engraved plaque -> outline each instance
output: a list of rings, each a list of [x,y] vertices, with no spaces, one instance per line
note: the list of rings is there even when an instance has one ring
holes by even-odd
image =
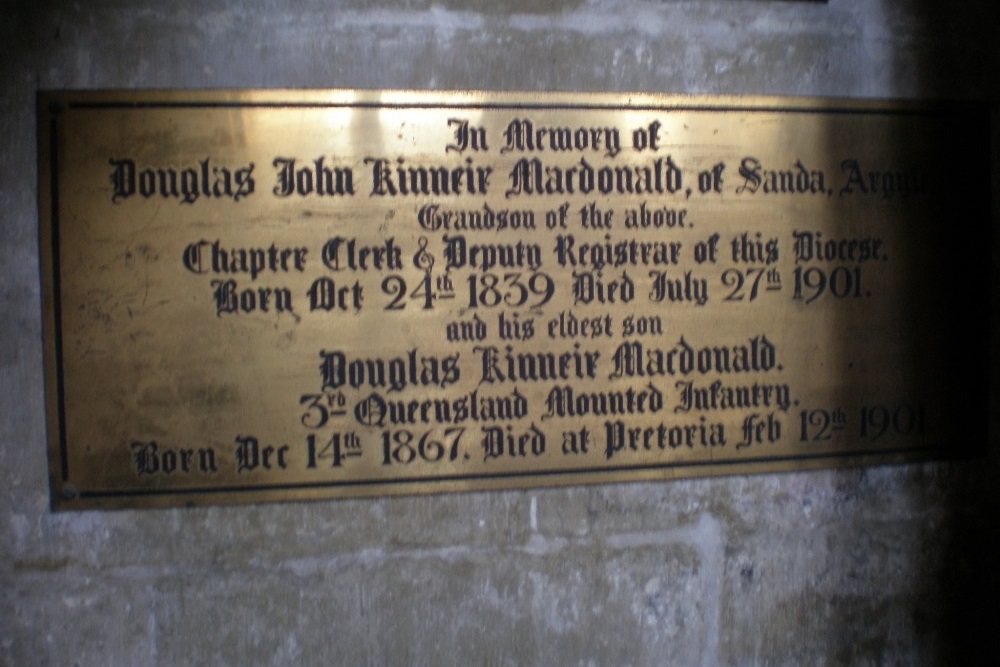
[[[965,454],[982,445],[986,410],[988,170],[986,110],[976,106],[815,99],[349,91],[43,93],[39,97],[40,206],[49,446],[53,506],[58,509],[263,501],[655,479],[909,460]]]

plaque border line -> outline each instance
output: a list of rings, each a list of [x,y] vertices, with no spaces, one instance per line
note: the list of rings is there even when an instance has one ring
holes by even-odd
[[[647,472],[704,467],[718,467],[736,465],[765,467],[771,464],[780,464],[795,461],[819,461],[831,459],[852,460],[872,457],[913,456],[914,452],[925,452],[937,459],[958,458],[941,454],[938,447],[924,447],[900,447],[888,449],[871,449],[846,452],[831,452],[790,456],[759,457],[751,459],[731,459],[703,461],[690,461],[564,469],[515,471],[372,479],[358,479],[240,486],[194,487],[175,487],[160,489],[143,489],[103,491],[99,490],[79,491],[78,496],[83,499],[107,499],[152,496],[167,497],[174,495],[204,495],[306,490],[312,489],[391,486],[425,483],[441,483],[506,479],[520,479],[536,477],[586,475],[604,472]]]
[[[955,115],[955,106],[929,105],[913,108],[863,108],[844,105],[825,107],[783,105],[765,106],[741,105],[683,105],[567,103],[563,104],[482,102],[472,103],[444,102],[440,103],[420,102],[304,102],[230,101],[91,101],[71,100],[66,102],[66,109],[83,110],[144,109],[233,109],[248,108],[271,109],[389,109],[402,110],[411,109],[522,110],[543,111],[550,110],[591,111],[636,111],[724,113],[786,113],[816,115],[869,115],[930,117]]]
[[[49,108],[52,115],[49,130],[49,138],[51,229],[51,257],[53,305],[54,347],[56,382],[57,414],[59,433],[61,480],[65,483],[69,482],[69,464],[68,441],[66,431],[64,366],[61,285],[61,261],[59,199],[58,141],[60,108]]]

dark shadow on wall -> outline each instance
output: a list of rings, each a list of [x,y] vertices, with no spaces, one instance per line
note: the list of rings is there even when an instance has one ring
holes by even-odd
[[[1000,277],[998,220],[1000,59],[992,37],[1000,23],[998,5],[980,0],[870,1],[873,36],[864,40],[875,52],[888,53],[887,62],[871,62],[890,71],[890,81],[922,100],[944,100],[949,111],[933,121],[903,118],[872,140],[878,143],[869,157],[929,174],[929,196],[882,202],[895,216],[885,219],[894,269],[905,278],[877,334],[891,340],[894,359],[884,360],[885,384],[916,400],[929,388],[939,388],[942,396],[929,406],[938,416],[931,431],[955,460],[905,466],[888,486],[873,481],[866,471],[846,470],[835,473],[845,493],[861,500],[850,505],[849,534],[830,533],[844,587],[815,612],[830,614],[831,627],[824,628],[829,664],[838,665],[1000,665],[1000,647],[993,619],[1000,616],[1000,379],[995,356],[1000,346]],[[871,325],[863,311],[846,311],[830,334],[834,340],[854,340]],[[860,399],[848,386],[856,344],[845,344],[837,369],[844,379],[843,405]],[[897,502],[906,509],[892,525],[870,501]],[[827,150],[843,159],[844,145],[832,120]],[[849,216],[832,222],[847,234],[859,232]],[[872,358],[864,365],[878,366],[881,360]],[[886,498],[889,491],[906,497]],[[874,561],[885,570],[872,571]]]
[[[993,619],[1000,615],[1000,569],[997,564],[1000,529],[1000,454],[996,440],[1000,431],[1000,396],[996,358],[1000,327],[998,252],[998,179],[1000,160],[997,103],[1000,98],[1000,60],[994,39],[1000,17],[996,3],[979,0],[914,0],[917,23],[913,28],[915,53],[901,54],[896,63],[917,63],[918,95],[924,98],[988,102],[988,106],[965,110],[970,127],[975,113],[981,113],[988,131],[971,135],[962,160],[934,166],[946,174],[960,170],[958,181],[964,190],[948,197],[935,235],[937,263],[954,276],[964,276],[963,282],[948,289],[944,315],[937,324],[942,334],[938,339],[955,361],[953,372],[944,377],[955,397],[956,419],[965,422],[947,426],[943,437],[959,446],[984,446],[982,457],[924,467],[913,475],[917,503],[927,502],[927,524],[917,530],[925,539],[914,559],[919,564],[911,626],[926,639],[928,665],[1000,665],[1000,644]],[[954,155],[955,145],[948,138],[940,153]],[[962,134],[962,118],[956,118],[955,138]],[[914,248],[917,255],[928,253],[928,248]],[[883,3],[889,13],[893,3]],[[979,150],[980,160],[971,158]]]
[[[1000,376],[996,355],[1000,347],[1000,307],[996,304],[1000,291],[1000,227],[996,219],[1000,210],[1000,103],[1000,58],[995,41],[1000,12],[995,2],[936,3],[924,0],[924,13],[928,26],[944,25],[946,38],[956,46],[952,59],[938,58],[928,65],[928,71],[943,82],[951,80],[965,69],[974,79],[956,93],[989,101],[990,135],[982,140],[989,145],[989,173],[983,178],[988,183],[990,214],[986,228],[977,228],[984,244],[988,244],[988,298],[973,296],[969,307],[988,307],[989,343],[988,374],[988,451],[985,459],[960,468],[951,485],[947,518],[950,526],[944,558],[938,575],[943,584],[943,598],[946,617],[943,650],[938,664],[954,664],[952,657],[961,656],[966,664],[1000,665],[1000,648],[994,620],[1000,616],[1000,569],[997,565],[1000,554],[1000,452],[997,445],[1000,440]],[[953,11],[959,23],[953,27],[948,21]]]

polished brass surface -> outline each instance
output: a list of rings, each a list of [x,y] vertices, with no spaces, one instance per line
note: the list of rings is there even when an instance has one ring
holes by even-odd
[[[961,454],[979,444],[985,409],[986,115],[976,106],[845,100],[590,94],[353,91],[45,92],[38,98],[41,242],[52,506],[61,509],[265,501],[655,479],[907,460]]]

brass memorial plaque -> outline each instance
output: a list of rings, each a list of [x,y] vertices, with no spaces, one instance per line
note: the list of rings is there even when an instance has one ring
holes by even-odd
[[[979,106],[808,99],[538,93],[325,91],[46,92],[39,96],[41,247],[52,499],[56,509],[265,501],[656,479],[910,460],[964,454],[983,444],[987,371],[988,137],[986,111]]]

